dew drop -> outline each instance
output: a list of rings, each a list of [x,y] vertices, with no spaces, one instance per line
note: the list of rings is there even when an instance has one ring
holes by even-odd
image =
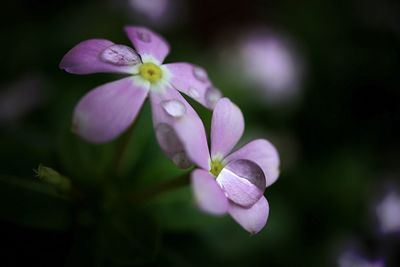
[[[172,126],[165,123],[161,123],[156,126],[156,137],[162,150],[167,154],[177,166],[184,169],[190,167],[192,164],[188,157],[180,140]]]
[[[202,82],[206,82],[208,81],[208,77],[207,73],[202,67],[196,66],[193,69],[193,74],[196,79]]]
[[[149,43],[151,42],[151,36],[148,32],[138,31],[137,34],[138,39],[142,41],[142,42]]]
[[[205,95],[207,106],[211,108],[214,108],[218,100],[222,97],[222,93],[216,88],[212,86],[208,88]]]
[[[217,182],[221,187],[228,198],[235,203],[244,207],[249,207],[255,204],[262,196],[266,186],[266,181],[265,176],[261,168],[255,163],[251,161],[241,159],[228,163],[228,165],[223,168],[217,178]]]
[[[192,164],[187,155],[185,152],[177,152],[172,158],[172,162],[173,160],[174,164],[181,168],[185,168],[183,169],[189,168]]]
[[[162,149],[167,155],[171,157],[177,153],[177,152],[182,151],[183,146],[182,145],[179,139],[171,125],[165,123],[161,123],[157,125],[156,130],[156,137]]]
[[[238,177],[246,179],[256,186],[261,190],[264,190],[266,186],[266,179],[263,171],[259,165],[258,165],[252,161],[243,159],[242,159],[231,162],[225,167],[230,170],[238,176]]]
[[[135,65],[141,62],[140,56],[131,48],[127,46],[118,44],[115,44],[110,46],[103,50],[100,56],[101,60],[107,63],[109,63],[120,66],[124,66]]]
[[[199,91],[195,88],[194,87],[190,87],[188,91],[188,95],[195,99],[199,97],[200,95]]]
[[[165,100],[167,101],[163,101],[161,104],[165,112],[169,115],[175,118],[179,118],[186,114],[186,108],[184,104],[178,100]]]

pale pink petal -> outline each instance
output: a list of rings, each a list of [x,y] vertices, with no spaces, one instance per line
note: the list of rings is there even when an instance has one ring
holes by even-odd
[[[224,157],[229,153],[236,144],[242,135],[244,130],[244,119],[242,113],[238,107],[234,104],[227,98],[223,98],[218,101],[213,113],[212,117],[211,132],[211,156],[213,157],[218,155]]]
[[[114,44],[113,42],[103,39],[89,39],[78,44],[65,54],[59,65],[60,68],[70,73],[79,74],[86,74],[103,72],[120,73],[132,73],[132,66],[133,66],[141,62],[139,55],[131,48],[124,45]]]
[[[159,63],[162,63],[169,52],[170,48],[168,43],[163,37],[156,33],[144,27],[134,26],[128,26],[124,28],[124,29],[128,37],[133,44],[137,52],[142,56],[146,55],[150,55],[159,61]]]
[[[216,103],[222,96],[219,90],[214,87],[210,81],[206,72],[203,68],[189,63],[173,63],[164,65],[170,70],[172,75],[170,83],[178,90],[182,92],[203,105],[204,106],[210,109],[214,108]]]
[[[209,153],[204,126],[198,115],[182,96],[180,93],[173,88],[166,88],[165,92],[151,91],[150,95],[153,117],[153,123],[156,133],[157,139],[162,149],[174,162],[179,167],[185,168],[190,166],[189,161],[204,169],[209,170]]]
[[[228,156],[225,160],[228,162],[240,159],[247,159],[256,163],[262,168],[265,174],[266,178],[266,186],[270,185],[276,181],[278,177],[280,172],[279,168],[280,162],[279,155],[275,147],[268,141],[264,139],[257,139],[245,145],[239,149]]]
[[[196,201],[196,202],[201,209],[209,213],[216,215],[221,215],[227,212],[228,208],[228,201],[224,194],[224,193],[217,183],[212,175],[208,172],[201,169],[197,169],[192,172],[191,176],[191,180],[192,188]]]
[[[132,76],[126,78],[105,84],[94,89],[85,95],[76,106],[74,113],[72,130],[84,139],[90,142],[97,143],[103,143],[111,140],[117,137],[126,129],[130,126],[136,117],[148,93],[148,89],[135,85]]]
[[[247,160],[235,160],[237,161],[232,161],[225,166],[217,177],[217,181],[225,193],[226,196],[233,202],[244,207],[248,207],[256,203],[263,194],[265,187],[265,177],[261,168],[254,162]]]
[[[240,206],[233,203],[230,203],[228,211],[234,220],[239,224],[246,230],[252,234],[258,233],[265,225],[267,221],[269,213],[269,205],[265,197],[263,195],[254,205],[249,208],[244,208]]]

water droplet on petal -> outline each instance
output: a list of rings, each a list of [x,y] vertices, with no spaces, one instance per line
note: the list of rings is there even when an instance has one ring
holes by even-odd
[[[222,93],[216,88],[212,86],[208,88],[205,95],[207,106],[211,108],[214,108],[218,100],[222,97]]]
[[[182,145],[172,126],[169,125],[165,123],[161,123],[156,126],[156,137],[160,145],[160,146],[165,153],[171,157],[177,153],[177,152],[182,151]]]
[[[243,159],[242,159],[231,162],[226,167],[240,177],[248,180],[259,188],[263,190],[265,189],[266,185],[266,181],[264,173],[260,166],[252,161]]]
[[[251,161],[241,159],[228,163],[218,176],[216,181],[218,182],[228,198],[235,203],[242,206],[247,207],[254,205],[260,198],[262,196],[266,186],[266,179],[263,170],[255,163]]]
[[[201,95],[200,94],[198,90],[196,88],[190,87],[188,91],[189,96],[191,96],[191,97],[196,99],[197,98]]]
[[[151,35],[147,32],[142,31],[138,31],[137,34],[138,39],[142,41],[143,42],[147,43],[151,42]]]
[[[156,135],[157,140],[161,148],[165,153],[178,167],[183,168],[189,168],[192,164],[186,154],[183,146],[180,140],[172,126],[165,123],[161,123],[156,126],[156,131],[155,129]]]
[[[184,104],[178,100],[165,100],[167,101],[163,101],[161,104],[165,112],[169,115],[175,118],[179,118],[186,114],[186,108]]]
[[[109,63],[120,66],[124,66],[135,65],[141,62],[140,56],[131,48],[127,46],[123,45],[115,44],[110,46],[103,50],[100,56],[101,60],[107,63]]]
[[[172,162],[173,160],[174,164],[181,168],[185,168],[183,169],[189,168],[192,164],[187,155],[185,152],[177,152],[172,158]]]
[[[207,82],[209,80],[208,77],[207,73],[202,67],[196,66],[194,67],[193,68],[193,74],[196,79],[202,82]]]

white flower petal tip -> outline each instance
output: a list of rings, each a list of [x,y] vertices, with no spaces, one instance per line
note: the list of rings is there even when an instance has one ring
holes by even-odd
[[[240,206],[230,202],[229,208],[229,212],[233,219],[247,231],[253,235],[259,233],[264,227],[266,225],[269,214],[269,205],[265,197],[262,196],[254,205],[249,208],[244,208]]]
[[[123,28],[134,46],[136,51],[142,56],[146,54],[152,55],[157,60],[159,64],[163,62],[165,58],[168,54],[170,50],[170,47],[167,41],[160,35],[156,33],[145,27],[137,26],[127,26]]]
[[[77,74],[87,74],[103,72],[132,74],[132,66],[136,64],[139,59],[139,57],[135,51],[127,46],[114,44],[113,42],[103,39],[89,39],[78,44],[65,54],[59,65],[60,68],[70,73]]]
[[[204,68],[188,63],[171,63],[164,66],[171,71],[171,83],[176,89],[192,98],[201,104],[205,107],[212,110],[215,106],[218,100],[222,97],[222,93],[216,88],[212,84],[209,78],[207,73]]]
[[[208,164],[209,153],[207,145],[207,139],[203,123],[197,114],[182,96],[173,88],[167,88],[165,93],[150,92],[150,97],[153,116],[153,122],[156,132],[156,136],[159,143],[164,152],[176,163],[181,162],[176,154],[184,152],[185,158],[203,168],[207,168]],[[187,166],[185,164],[180,164],[179,167]]]
[[[72,131],[77,134],[85,140],[92,143],[104,143],[112,140],[119,136],[124,131],[133,123],[148,94],[148,89],[139,87],[134,84],[131,77],[105,84],[94,89],[86,94],[79,102],[75,108],[72,125]]]
[[[271,185],[278,179],[280,172],[280,160],[278,152],[274,145],[268,141],[264,139],[257,139],[247,144],[240,148],[236,151],[226,157],[227,162],[233,161],[239,159],[247,159],[254,162],[261,167],[264,172],[266,179],[266,185],[267,187]]]
[[[224,157],[228,154],[240,139],[244,131],[244,118],[242,113],[240,109],[232,102],[227,98],[222,98],[217,102],[212,116],[211,131],[211,155],[221,155]]]

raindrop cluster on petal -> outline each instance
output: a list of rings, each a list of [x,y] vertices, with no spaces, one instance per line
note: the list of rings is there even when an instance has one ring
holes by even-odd
[[[170,46],[163,37],[147,28],[139,26],[128,26],[124,29],[134,48],[102,39],[92,39],[81,42],[68,51],[60,63],[60,68],[70,73],[83,74],[106,72],[126,74],[130,76],[120,80],[100,86],[86,94],[79,102],[75,109],[72,124],[72,130],[85,140],[94,143],[102,143],[110,141],[123,133],[134,121],[146,98],[150,96],[153,115],[153,124],[155,129],[157,140],[165,154],[179,167],[186,168],[191,165],[190,157],[195,154],[209,153],[198,139],[202,138],[199,132],[204,131],[204,127],[198,115],[176,89],[192,97],[197,101],[205,105],[205,88],[212,85],[205,70],[202,68],[189,63],[180,63],[162,64],[170,50]],[[203,166],[208,166],[208,161],[193,161]]]
[[[59,67],[71,73],[83,74],[106,72],[129,74],[129,76],[98,87],[87,93],[79,102],[75,108],[72,127],[74,132],[87,141],[94,143],[102,143],[110,141],[120,135],[134,122],[145,100],[149,95],[156,139],[164,153],[180,168],[187,168],[194,164],[200,167],[192,172],[192,186],[197,203],[204,211],[217,215],[228,213],[245,229],[251,233],[257,233],[265,226],[269,212],[269,204],[263,195],[266,187],[277,179],[279,172],[279,156],[275,148],[267,140],[257,140],[230,154],[244,132],[244,119],[241,110],[227,98],[223,98],[221,93],[212,83],[204,68],[188,63],[180,63],[162,64],[171,49],[163,37],[144,27],[130,26],[124,29],[134,48],[119,44],[103,39],[93,39],[82,42],[71,49],[62,59]],[[181,93],[187,95],[209,109],[214,109],[211,126],[211,151],[209,150],[204,125],[197,113],[187,102]]]
[[[173,87],[197,101],[204,106],[209,109],[213,109],[216,103],[222,96],[222,94],[211,82],[206,71],[202,67],[187,63],[174,63],[165,65],[170,70],[172,74],[171,83]]]

